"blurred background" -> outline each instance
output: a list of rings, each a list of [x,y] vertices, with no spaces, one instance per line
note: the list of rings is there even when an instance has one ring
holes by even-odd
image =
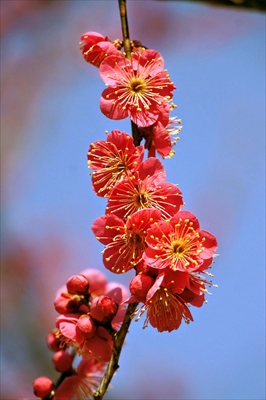
[[[220,255],[213,266],[214,280],[219,286],[201,309],[192,309],[194,322],[171,333],[160,333],[150,327],[142,331],[143,318],[137,323],[133,322],[120,361],[120,368],[105,399],[218,399],[265,399],[265,261],[264,256],[265,234],[265,15],[255,11],[242,11],[183,1],[148,1],[128,0],[128,16],[131,39],[138,39],[145,45],[162,53],[171,77],[178,89],[174,95],[174,102],[178,105],[177,114],[184,122],[174,158],[164,161],[168,181],[178,183],[183,193],[187,209],[196,214],[203,228],[217,235]],[[128,284],[133,274],[113,275],[105,270],[101,262],[102,245],[95,240],[90,228],[93,220],[104,213],[106,201],[94,195],[85,155],[91,142],[105,138],[105,131],[115,129],[130,132],[130,120],[110,121],[102,115],[99,108],[99,99],[104,87],[97,69],[84,61],[79,50],[79,36],[87,31],[97,31],[113,40],[122,37],[117,2],[113,0],[99,1],[6,0],[1,2],[2,14],[2,36],[1,179],[2,311],[1,334],[2,356],[1,365],[2,385],[1,399],[34,398],[31,386],[33,380],[40,375],[58,377],[51,364],[52,353],[46,348],[46,335],[54,326],[56,315],[53,305],[55,291],[73,274],[90,267],[104,270],[109,279]]]

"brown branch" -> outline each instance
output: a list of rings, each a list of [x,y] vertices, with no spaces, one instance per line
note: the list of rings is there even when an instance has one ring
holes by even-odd
[[[94,393],[93,398],[95,400],[102,400],[105,393],[109,385],[114,374],[119,367],[118,363],[125,338],[128,332],[129,327],[132,320],[131,316],[137,307],[138,303],[129,304],[126,313],[123,323],[119,332],[114,335],[114,346],[111,358],[101,383],[96,392]]]
[[[198,0],[201,2],[214,6],[224,6],[233,7],[235,9],[239,9],[243,10],[244,9],[248,9],[251,11],[261,11],[266,10],[266,1],[264,0]],[[195,0],[190,0],[193,1]]]
[[[137,125],[131,120],[131,126],[133,141],[135,146],[139,146],[141,142],[142,138],[142,135]]]
[[[205,3],[207,5],[221,7],[227,7],[233,10],[239,9],[239,10],[260,11],[266,11],[266,0],[187,0],[187,2]],[[158,0],[161,1],[169,1],[167,0]],[[169,0],[172,1],[176,1],[174,0]]]
[[[118,0],[121,23],[123,39],[124,49],[126,54],[126,58],[130,59],[131,55],[131,48],[129,32],[127,17],[126,0]]]

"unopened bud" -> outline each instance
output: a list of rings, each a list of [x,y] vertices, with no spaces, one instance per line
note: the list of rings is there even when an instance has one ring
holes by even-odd
[[[61,314],[75,313],[78,309],[80,304],[79,298],[80,297],[71,295],[68,293],[63,292],[57,296],[54,302],[54,306],[56,311]]]
[[[95,319],[98,321],[102,322],[106,322],[112,320],[116,313],[118,308],[118,306],[112,299],[107,296],[100,296],[93,299],[91,304],[90,311],[90,315]]]
[[[147,293],[154,283],[154,279],[151,277],[147,275],[141,274],[139,274],[132,279],[129,286],[131,294],[138,297],[146,297]]]
[[[54,388],[54,383],[48,378],[44,376],[38,378],[33,381],[33,391],[35,396],[40,398],[42,399],[48,397],[51,393],[51,392]]]
[[[104,291],[107,284],[107,279],[105,275],[100,271],[96,269],[90,268],[79,272],[88,279],[90,286],[90,293],[101,295]]]
[[[87,294],[89,289],[89,283],[87,279],[84,275],[78,274],[79,275],[74,275],[69,278],[66,284],[67,289],[70,294]]]
[[[76,329],[78,335],[80,334],[83,338],[88,339],[92,338],[96,332],[97,326],[96,324],[89,315],[84,314],[82,315],[81,315],[77,322]]]
[[[49,332],[46,338],[47,344],[50,350],[55,352],[61,350],[60,343],[61,343],[60,340],[57,335],[58,330],[54,329],[50,332]]]
[[[59,372],[66,372],[70,371],[72,367],[73,357],[72,355],[63,350],[59,350],[61,351],[56,352],[53,357],[52,360],[56,370]]]

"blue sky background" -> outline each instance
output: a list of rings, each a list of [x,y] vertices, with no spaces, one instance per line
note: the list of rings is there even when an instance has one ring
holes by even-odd
[[[196,214],[203,228],[218,236],[220,255],[213,266],[214,280],[219,286],[208,299],[209,304],[191,310],[195,321],[171,333],[159,333],[153,328],[142,330],[143,320],[132,324],[120,361],[120,368],[112,382],[106,399],[243,399],[256,400],[265,398],[265,20],[264,14],[205,6],[199,3],[128,0],[128,15],[131,38],[141,40],[143,44],[161,52],[170,75],[178,89],[174,95],[178,115],[184,123],[174,158],[164,161],[168,181],[179,184],[188,210]],[[23,245],[33,255],[26,289],[19,270],[11,265],[6,274],[5,263],[2,283],[4,288],[2,350],[3,399],[32,398],[31,383],[39,374],[53,374],[50,364],[51,354],[45,350],[45,334],[53,327],[56,314],[53,309],[54,292],[71,275],[89,267],[104,269],[101,263],[102,245],[96,241],[90,229],[92,221],[104,213],[106,201],[93,195],[85,154],[91,142],[104,138],[106,130],[118,129],[130,132],[130,120],[112,121],[102,115],[99,108],[99,99],[104,87],[97,70],[82,59],[78,44],[80,35],[89,30],[97,31],[112,39],[121,38],[117,1],[75,1],[56,2],[21,18],[2,39],[3,114],[2,129],[2,242],[4,255]],[[119,276],[106,272],[108,278],[128,284],[134,273]],[[16,285],[16,303],[6,292],[13,281]],[[51,248],[58,245],[62,251],[50,254]],[[36,348],[31,348],[32,338],[37,336]],[[37,318],[45,312],[44,321]]]

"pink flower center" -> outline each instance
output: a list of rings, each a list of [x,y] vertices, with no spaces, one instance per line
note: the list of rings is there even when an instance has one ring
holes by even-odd
[[[175,224],[173,227],[170,227],[170,231],[168,236],[165,235],[163,231],[157,248],[165,251],[160,256],[155,254],[155,258],[159,258],[163,262],[169,262],[173,271],[180,270],[185,270],[189,268],[197,266],[200,261],[200,254],[205,250],[203,245],[205,238],[201,236],[193,226],[193,222],[187,219],[183,221],[180,217],[180,222]]]
[[[182,258],[186,252],[187,251],[186,244],[187,241],[182,240],[178,240],[173,242],[172,243],[172,248],[173,252],[177,258]]]
[[[134,195],[133,200],[134,204],[137,209],[148,208],[149,208],[150,204],[150,197],[146,191],[142,192],[140,192]]]
[[[140,96],[144,94],[147,86],[145,80],[139,77],[133,77],[129,82],[130,93],[133,95],[138,95]]]
[[[144,238],[143,233],[139,233],[133,232],[131,234],[130,232],[127,241],[127,243],[131,252],[133,261],[134,260],[139,259],[140,255],[143,253],[146,248],[145,242]]]
[[[118,235],[113,238],[112,242],[107,245],[105,249],[113,249],[112,254],[104,259],[108,262],[113,261],[113,266],[109,269],[118,273],[123,273],[130,269],[140,261],[142,255],[146,248],[145,240],[144,236],[144,232],[136,231],[131,228],[129,228],[126,233],[122,235]],[[122,263],[123,267],[121,271],[119,267]]]
[[[197,261],[193,258],[198,256],[204,249],[201,242],[204,241],[204,238],[199,239],[199,236],[192,226],[189,226],[186,232],[183,232],[184,237],[177,238],[181,232],[178,229],[172,237],[170,237],[170,241],[168,249],[166,251],[172,259],[171,263],[173,267],[178,259],[185,267],[189,266],[191,262],[197,266]]]

